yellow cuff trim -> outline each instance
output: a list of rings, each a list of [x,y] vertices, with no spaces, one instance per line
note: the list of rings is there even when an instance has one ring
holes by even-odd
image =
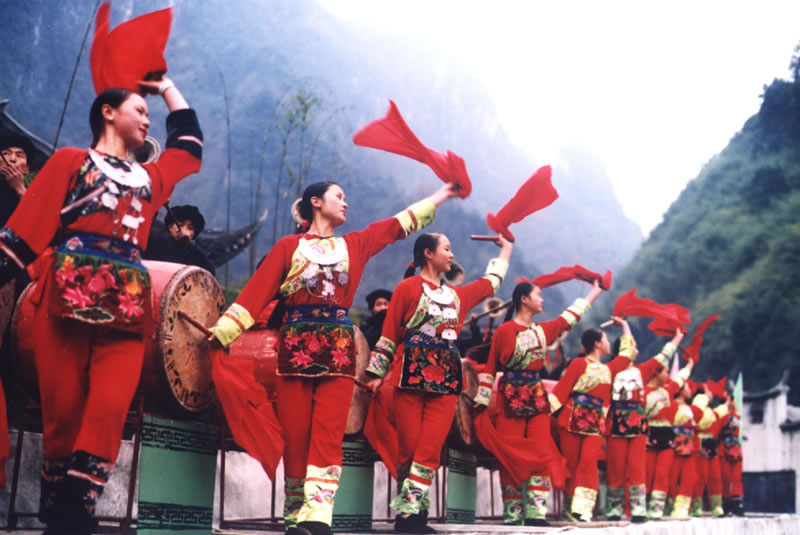
[[[591,307],[591,304],[583,298],[578,298],[559,316],[562,318],[573,328],[581,318],[588,312]]]
[[[405,232],[406,236],[418,231],[432,223],[435,217],[435,212],[436,208],[433,202],[427,198],[423,200],[413,204],[405,210],[399,213],[394,216],[400,223]]]
[[[224,347],[227,347],[241,335],[243,331],[249,329],[255,323],[249,312],[243,306],[234,303],[229,308],[210,330]]]
[[[478,389],[474,401],[479,404],[487,407],[491,399],[491,395],[494,382],[494,375],[487,373],[478,373]]]
[[[562,405],[558,398],[552,393],[548,393],[548,399],[550,403],[551,411],[552,414],[560,409]]]
[[[498,257],[490,260],[487,266],[484,277],[488,279],[492,285],[494,291],[496,292],[506,275],[509,267],[509,262],[506,260]]]
[[[632,361],[634,357],[635,342],[632,336],[628,335],[622,335],[620,340],[620,348],[618,356],[624,356]]]

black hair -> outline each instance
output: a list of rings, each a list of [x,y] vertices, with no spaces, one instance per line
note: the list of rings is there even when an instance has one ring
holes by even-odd
[[[205,224],[205,220],[197,207],[192,205],[182,205],[169,208],[165,217],[165,224],[168,229],[171,224],[180,224],[187,219],[191,220],[194,227],[196,237],[203,231]]]
[[[581,339],[581,343],[583,347],[586,354],[592,353],[595,343],[596,343],[602,340],[603,332],[602,330],[595,328],[591,328],[583,332]]]
[[[438,233],[423,233],[415,240],[413,251],[413,261],[407,268],[404,274],[404,279],[414,275],[417,267],[423,268],[427,263],[424,253],[426,249],[435,252],[442,234]]]
[[[102,113],[103,106],[107,104],[113,108],[116,109],[134,92],[130,90],[121,88],[112,88],[104,91],[96,97],[90,109],[89,120],[90,126],[93,136],[91,147],[95,148],[101,137],[104,131],[105,123]]]
[[[321,199],[330,187],[337,184],[331,181],[323,181],[313,183],[307,186],[304,191],[300,202],[298,208],[301,217],[310,224],[313,219],[313,208],[311,202],[312,197],[316,197]]]
[[[537,286],[528,281],[517,283],[512,293],[512,298],[513,306],[509,307],[504,318],[504,322],[512,319],[515,312],[520,310],[522,296],[523,297],[529,295]]]
[[[619,353],[621,346],[621,341],[622,337],[618,337],[615,341],[612,347],[612,356],[616,357]]]

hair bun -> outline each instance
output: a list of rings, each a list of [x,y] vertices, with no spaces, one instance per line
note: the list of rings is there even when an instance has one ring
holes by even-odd
[[[290,212],[293,219],[297,225],[301,227],[305,230],[310,226],[310,222],[302,218],[299,207],[302,200],[301,198],[297,198],[292,204]]]

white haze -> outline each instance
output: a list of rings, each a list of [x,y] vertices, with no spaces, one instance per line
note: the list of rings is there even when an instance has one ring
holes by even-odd
[[[759,108],[762,89],[776,78],[789,78],[789,62],[800,37],[800,1],[611,2],[567,2],[406,0],[402,2],[359,0],[317,0],[326,10],[358,27],[381,31],[391,38],[426,43],[433,56],[467,65],[493,95],[500,120],[513,141],[539,161],[562,165],[561,148],[575,144],[596,155],[603,165],[627,214],[648,234],[685,186]]]

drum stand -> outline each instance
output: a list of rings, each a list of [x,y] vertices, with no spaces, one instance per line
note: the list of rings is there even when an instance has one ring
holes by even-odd
[[[126,434],[132,429],[134,441],[126,505],[126,513],[124,517],[104,516],[94,516],[99,523],[117,523],[117,526],[109,526],[99,525],[96,533],[119,533],[123,535],[132,534],[137,531],[131,526],[134,524],[133,513],[141,440],[144,402],[143,396],[137,393],[132,405],[136,409],[129,411],[125,424]],[[40,428],[41,416],[41,408],[36,404],[30,403],[22,408],[20,416],[10,493],[6,528],[8,532],[15,530],[20,518],[34,518],[38,517],[38,512],[24,512],[16,510],[15,504],[19,486],[19,478],[21,469],[22,451],[25,431]]]

